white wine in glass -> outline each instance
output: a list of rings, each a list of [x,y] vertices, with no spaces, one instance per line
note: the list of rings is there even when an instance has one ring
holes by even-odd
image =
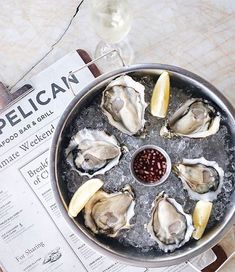
[[[102,40],[97,46],[95,53],[95,57],[98,57],[114,49],[118,49],[126,64],[130,63],[133,57],[133,52],[130,46],[127,42],[122,41],[125,36],[127,35],[131,28],[132,20],[132,13],[129,4],[127,0],[90,0],[91,2],[90,8],[91,8],[92,23],[96,32]],[[109,56],[109,60],[108,62],[112,61],[112,56]]]

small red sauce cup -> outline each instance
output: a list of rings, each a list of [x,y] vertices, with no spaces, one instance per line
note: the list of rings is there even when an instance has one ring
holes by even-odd
[[[171,171],[171,162],[170,158],[166,152],[161,148],[157,146],[153,145],[145,145],[135,151],[132,157],[130,165],[130,169],[133,177],[139,182],[144,185],[149,186],[153,186],[162,184],[166,180],[169,175]]]

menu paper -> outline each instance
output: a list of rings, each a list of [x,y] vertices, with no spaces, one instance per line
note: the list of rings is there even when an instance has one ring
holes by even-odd
[[[0,271],[9,272],[48,272],[52,271],[63,272],[83,271],[94,272],[116,272],[121,271],[125,272],[164,271],[183,271],[187,272],[194,271],[191,267],[184,263],[180,265],[167,268],[150,269],[133,267],[120,263],[115,260],[104,257],[98,254],[89,247],[72,231],[63,218],[55,201],[49,178],[48,161],[50,142],[58,121],[65,108],[75,95],[70,91],[67,77],[70,72],[85,64],[76,51],[69,54],[30,80],[29,84],[35,89],[1,113],[0,118]],[[69,79],[75,94],[95,78],[87,67]],[[203,267],[214,261],[214,255],[211,250],[196,258],[192,262]]]

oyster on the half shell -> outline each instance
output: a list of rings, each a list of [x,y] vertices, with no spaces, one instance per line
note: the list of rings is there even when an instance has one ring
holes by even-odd
[[[199,200],[212,201],[216,199],[218,194],[221,192],[223,182],[224,172],[222,168],[214,161],[209,161],[202,157],[195,159],[185,159],[180,163],[174,165],[173,170],[180,179],[182,180],[184,188],[187,190],[190,197],[195,200]]]
[[[189,241],[194,229],[192,222],[192,217],[184,212],[182,206],[178,203],[172,198],[168,197],[169,196],[162,191],[156,198],[152,205],[151,219],[147,227],[147,229],[151,235],[153,239],[157,241],[159,248],[165,252],[171,252],[178,248],[182,246]]]
[[[164,137],[169,138],[173,137],[174,135],[178,136],[182,136],[192,138],[204,138],[214,134],[219,130],[220,122],[220,115],[216,112],[214,108],[208,104],[205,100],[193,98],[184,103],[173,115],[165,126],[163,126],[159,134]]]
[[[73,169],[77,171],[81,176],[86,175],[92,177],[99,174],[103,174],[109,170],[113,167],[118,164],[122,153],[118,142],[114,136],[109,135],[103,131],[87,129],[85,128],[76,133],[71,139],[69,145],[66,150],[65,153],[67,160]]]
[[[130,186],[126,185],[121,192],[113,193],[109,194],[101,190],[100,190],[93,195],[85,206],[84,215],[85,221],[85,225],[89,228],[95,233],[101,233],[111,237],[116,237],[121,229],[130,229],[130,220],[134,215],[134,209],[135,203],[134,198],[134,194]]]
[[[107,116],[109,123],[124,133],[130,135],[134,135],[140,133],[144,127],[145,121],[144,116],[147,105],[144,99],[144,93],[145,87],[141,84],[133,80],[130,76],[125,75],[117,78],[109,83],[109,84],[103,92],[102,97],[101,106],[103,113]]]

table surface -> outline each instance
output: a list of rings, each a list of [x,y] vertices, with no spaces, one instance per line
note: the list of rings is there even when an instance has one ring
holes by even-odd
[[[128,37],[135,53],[134,63],[154,62],[170,64],[183,67],[203,77],[214,85],[235,105],[235,79],[234,75],[235,69],[235,0],[205,0],[201,1],[187,0],[168,0],[162,1],[150,0],[140,1],[130,0],[133,8],[134,18],[133,25]],[[83,1],[67,0],[35,1],[25,0],[23,5],[21,0],[2,0],[0,14],[0,29],[1,33],[0,46],[0,80],[12,87],[22,78],[24,82],[33,75],[42,70],[73,49],[82,48],[92,55],[99,40],[92,27],[88,13],[88,0]]]
[[[204,0],[200,1],[188,0],[168,0],[162,1],[150,0],[140,1],[130,0],[134,14],[134,21],[130,32],[127,37],[132,45],[135,55],[133,63],[159,62],[179,66],[189,70],[203,77],[215,86],[235,105],[235,0]],[[88,0],[81,1],[69,0],[52,0],[48,1],[34,0],[26,0],[22,1],[18,0],[2,0],[0,12],[0,31],[1,35],[0,44],[0,80],[12,88],[12,92],[18,86],[22,85],[31,77],[74,49],[83,48],[92,56],[99,39],[92,27],[88,13]],[[225,245],[231,243],[230,239],[224,240]]]

